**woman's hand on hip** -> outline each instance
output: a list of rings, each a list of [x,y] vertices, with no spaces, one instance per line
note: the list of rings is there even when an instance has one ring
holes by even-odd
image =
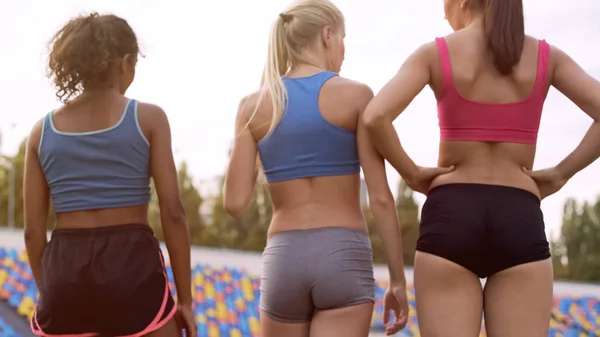
[[[539,170],[532,171],[524,167],[523,166],[523,171],[530,177],[534,180],[537,185],[540,192],[541,199],[543,199],[550,195],[554,194],[558,191],[565,185],[568,180],[563,176],[559,170],[555,167]]]
[[[416,171],[409,177],[403,177],[407,185],[414,191],[419,192],[423,194],[427,194],[430,188],[432,182],[437,176],[445,174],[452,172],[455,168],[454,166],[446,167],[423,167],[417,166]]]

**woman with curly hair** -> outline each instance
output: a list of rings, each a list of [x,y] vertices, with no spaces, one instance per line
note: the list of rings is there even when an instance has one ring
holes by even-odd
[[[176,171],[172,154],[170,128],[166,114],[160,107],[127,98],[124,94],[134,79],[139,48],[135,33],[125,20],[113,15],[93,14],[72,19],[52,38],[48,69],[57,89],[56,95],[65,105],[48,114],[33,126],[27,145],[24,182],[25,242],[33,274],[40,294],[36,312],[31,323],[33,333],[42,336],[178,336],[182,333],[174,318],[176,314],[189,336],[196,336],[196,329],[192,309],[189,233],[179,194]],[[162,224],[177,287],[178,301],[177,307],[169,290],[161,250],[147,221],[151,176],[155,183],[160,205]],[[46,226],[50,198],[57,218],[51,239],[47,243]]]

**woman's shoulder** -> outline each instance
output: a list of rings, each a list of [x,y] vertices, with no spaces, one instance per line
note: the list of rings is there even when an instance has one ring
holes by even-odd
[[[156,104],[138,101],[136,100],[137,105],[136,108],[137,121],[142,132],[145,138],[149,140],[153,137],[150,136],[155,132],[166,133],[164,132],[170,133],[170,125],[167,113],[165,112],[163,108]]]
[[[165,114],[165,112],[162,107],[156,104],[152,103],[145,102],[133,99],[131,100],[135,101],[137,105],[137,109],[138,115],[142,114],[156,116],[156,115]]]
[[[143,130],[147,130],[149,131],[157,127],[160,127],[165,125],[168,126],[169,122],[168,116],[164,109],[157,104],[139,101],[136,101],[137,104],[136,109],[137,118],[139,123]]]
[[[336,76],[328,82],[329,86],[329,90],[333,91],[337,95],[342,95],[350,99],[360,99],[366,96],[373,96],[373,91],[370,86],[362,82],[344,77],[340,76]]]

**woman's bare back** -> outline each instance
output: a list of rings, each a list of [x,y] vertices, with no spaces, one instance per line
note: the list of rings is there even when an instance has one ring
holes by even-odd
[[[511,105],[525,101],[535,90],[538,67],[539,40],[531,37],[526,37],[520,63],[515,66],[513,73],[507,76],[501,75],[494,66],[488,51],[484,34],[477,27],[458,31],[446,37],[452,67],[453,83],[456,92],[461,99],[483,105],[490,104],[502,104]],[[455,165],[455,170],[451,173],[439,176],[432,182],[431,188],[447,183],[476,183],[511,186],[527,190],[539,196],[539,192],[535,183],[521,168],[525,167],[531,169],[535,157],[536,145],[502,142],[460,141],[440,141],[438,165],[444,167]],[[441,97],[442,87],[442,72],[439,55],[434,43],[431,49],[432,56],[431,69],[432,76],[430,86],[437,97]],[[552,79],[547,78],[545,92],[546,94]],[[549,67],[548,74],[553,74]]]
[[[272,222],[269,233],[272,234],[280,231],[324,227],[341,226],[361,229],[365,228],[360,205],[360,178],[358,174],[352,175],[312,177],[269,183],[269,189],[274,209]],[[344,129],[356,132],[360,110],[361,96],[359,92],[362,85],[356,82],[341,77],[335,76],[324,84],[319,95],[319,109],[324,119],[328,122]],[[264,99],[261,103],[249,127],[253,137],[257,143],[267,135],[272,115],[272,110],[268,99]],[[247,108],[251,114],[258,99],[258,92],[250,96],[246,104]],[[296,74],[292,73],[290,77],[306,77],[306,74]]]

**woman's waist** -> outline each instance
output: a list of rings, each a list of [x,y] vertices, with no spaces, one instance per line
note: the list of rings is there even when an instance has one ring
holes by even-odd
[[[303,229],[287,230],[269,234],[265,248],[263,253],[263,257],[274,254],[279,255],[287,255],[291,252],[295,259],[301,256],[313,255],[311,263],[339,254],[350,256],[359,251],[366,254],[368,264],[372,265],[371,254],[372,256],[372,247],[369,234],[365,229],[337,226],[326,226],[313,228]]]
[[[303,206],[274,209],[268,233],[269,236],[277,233],[289,231],[308,230],[331,227],[339,227],[353,229],[366,232],[367,226],[360,207],[331,207],[327,205],[305,205]]]
[[[518,164],[496,165],[497,166],[487,165],[455,165],[455,169],[452,172],[438,176],[434,178],[429,188],[429,190],[441,185],[457,183],[466,183],[490,185],[495,185],[512,187],[528,191],[539,197],[540,193],[536,183],[533,179],[526,174]]]
[[[68,228],[77,229],[107,227],[117,226],[125,224],[139,224],[148,225],[148,205],[144,205],[132,206],[115,208],[95,209],[68,212],[56,213],[56,220],[55,229],[66,229]]]

